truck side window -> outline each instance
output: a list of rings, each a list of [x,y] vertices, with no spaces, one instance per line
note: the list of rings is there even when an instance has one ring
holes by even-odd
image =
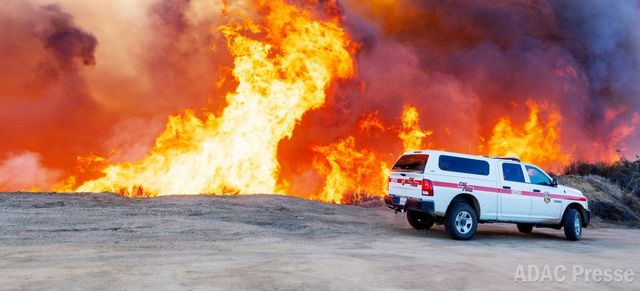
[[[439,159],[439,168],[444,171],[456,172],[461,173],[489,176],[490,170],[489,163],[485,161],[473,159],[464,158],[449,156],[442,155]]]
[[[525,178],[522,169],[521,165],[512,163],[503,163],[502,166],[502,170],[505,182],[506,181],[508,181],[525,183]]]
[[[548,186],[552,186],[552,182],[546,174],[545,174],[540,170],[534,167],[530,166],[525,166],[532,185],[533,184]]]

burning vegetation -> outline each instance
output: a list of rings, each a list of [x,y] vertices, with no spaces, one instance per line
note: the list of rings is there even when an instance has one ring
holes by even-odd
[[[560,169],[574,161],[611,162],[618,158],[616,151],[639,152],[640,64],[640,7],[632,2],[609,4],[592,1],[446,1],[267,1],[152,0],[139,2],[111,1],[104,10],[89,2],[63,0],[57,5],[47,5],[41,0],[10,0],[0,10],[1,32],[6,40],[0,43],[0,62],[7,68],[0,73],[0,123],[11,125],[0,128],[0,191],[111,191],[127,197],[147,197],[172,194],[241,194],[278,193],[337,203],[352,203],[384,194],[389,168],[401,152],[421,148],[440,149],[486,155],[514,155],[549,169]],[[120,14],[125,4],[132,13]]]

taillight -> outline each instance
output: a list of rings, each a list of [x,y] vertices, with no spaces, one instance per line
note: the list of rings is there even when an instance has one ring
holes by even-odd
[[[427,179],[424,179],[422,183],[422,195],[425,196],[434,196],[434,193],[432,181]]]

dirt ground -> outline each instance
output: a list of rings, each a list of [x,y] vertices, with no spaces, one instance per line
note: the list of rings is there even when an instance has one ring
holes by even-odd
[[[536,228],[531,235],[519,234],[513,224],[482,224],[472,241],[452,241],[440,225],[428,231],[416,231],[409,226],[404,215],[396,215],[390,209],[331,205],[294,198],[267,195],[223,197],[199,196],[177,196],[140,200],[126,199],[107,194],[76,194],[72,195],[0,193],[0,289],[74,290],[79,289],[143,289],[166,290],[201,289],[454,289],[592,289],[640,290],[640,278],[630,282],[585,282],[584,276],[572,281],[573,265],[588,269],[629,269],[637,276],[640,271],[640,231],[630,229],[592,228],[586,229],[582,242],[565,241],[562,231]],[[519,264],[526,270],[530,265],[553,268],[560,265],[567,269],[565,282],[515,282]]]

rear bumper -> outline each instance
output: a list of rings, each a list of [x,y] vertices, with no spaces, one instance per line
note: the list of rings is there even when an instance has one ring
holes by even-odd
[[[421,212],[429,214],[434,216],[434,209],[435,209],[433,201],[424,201],[416,199],[408,198],[405,205],[398,204],[400,200],[400,196],[390,195],[385,195],[385,202],[388,207],[395,210],[409,210]]]

